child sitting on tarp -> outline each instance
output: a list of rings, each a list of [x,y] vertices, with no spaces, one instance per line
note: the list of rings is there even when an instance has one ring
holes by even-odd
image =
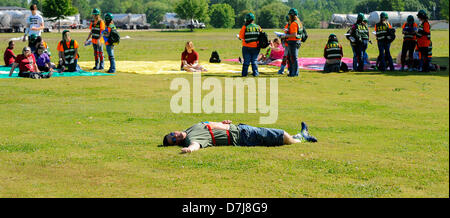
[[[15,61],[16,57],[13,51],[15,45],[14,41],[9,41],[8,47],[7,48],[4,53],[4,58],[5,66],[7,67],[11,67]]]
[[[341,60],[343,56],[343,50],[341,45],[339,44],[337,36],[334,34],[330,34],[327,44],[324,49],[324,56],[326,60],[324,68],[324,72],[328,73],[331,72],[339,72],[341,68]]]
[[[264,54],[260,54],[258,57],[258,64],[261,65],[266,65],[276,60],[280,60],[283,59],[284,54],[285,50],[281,43],[279,38],[276,38],[272,41],[271,41],[268,49],[265,55]]]
[[[45,53],[46,48],[42,45],[41,46],[37,48],[37,50],[34,54],[36,61],[37,66],[40,71],[44,72],[48,72],[53,71],[54,66],[55,65],[51,63],[48,53]]]
[[[181,56],[181,70],[184,70],[188,72],[200,72],[207,71],[204,67],[199,64],[199,57],[198,53],[194,50],[194,46],[192,41],[188,41],[185,46],[185,49]]]

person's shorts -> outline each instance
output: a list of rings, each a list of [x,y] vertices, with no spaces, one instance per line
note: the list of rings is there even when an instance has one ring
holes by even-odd
[[[280,146],[284,144],[284,132],[283,130],[267,128],[262,128],[254,127],[243,124],[239,124],[238,127],[240,134],[239,145],[242,146]]]

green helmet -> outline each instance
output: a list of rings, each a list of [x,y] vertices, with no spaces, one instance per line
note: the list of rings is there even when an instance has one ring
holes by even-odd
[[[357,17],[357,21],[363,21],[365,18],[364,14],[362,13],[358,13]]]
[[[383,12],[380,14],[380,18],[383,18],[388,19],[388,14],[386,12]]]
[[[36,40],[37,36],[37,35],[33,33],[33,34],[30,35],[30,40]]]
[[[414,23],[414,16],[410,15],[407,17],[407,22],[410,24]]]
[[[92,12],[92,15],[100,15],[100,10],[98,8],[94,8]]]
[[[110,21],[113,20],[114,16],[110,13],[106,13],[104,16],[106,21]]]
[[[298,10],[294,8],[292,8],[290,9],[288,14],[291,15],[299,16],[298,15]]]
[[[255,15],[252,13],[248,13],[245,17],[245,19],[246,21],[253,20],[255,19]]]
[[[418,14],[417,15],[418,18],[427,18],[427,14],[425,10],[419,10]]]
[[[328,41],[336,41],[337,43],[338,40],[336,35],[334,34],[330,34],[328,39],[330,40]]]

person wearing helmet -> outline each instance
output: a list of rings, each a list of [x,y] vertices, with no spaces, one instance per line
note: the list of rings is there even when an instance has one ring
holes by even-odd
[[[354,55],[353,58],[353,70],[361,72],[364,71],[364,56],[365,56],[368,45],[369,39],[369,29],[366,22],[364,22],[365,17],[363,13],[359,13],[357,17],[357,21],[352,27],[349,32],[350,35],[349,38],[351,42]]]
[[[79,58],[78,51],[79,46],[76,40],[73,40],[70,35],[70,31],[65,29],[62,33],[62,39],[58,44],[57,48],[59,55],[59,65],[61,69],[61,72],[65,71],[70,72],[77,72],[81,70],[77,64]]]
[[[324,68],[324,72],[328,73],[331,72],[340,72],[341,60],[343,56],[343,49],[341,45],[339,44],[337,36],[334,34],[330,34],[328,40],[327,44],[324,49],[324,57],[326,60]]]
[[[92,14],[93,18],[93,22],[92,20],[89,28],[91,30],[85,42],[85,44],[87,44],[89,39],[92,37],[92,42],[94,50],[95,64],[95,68],[94,66],[93,70],[100,70],[104,69],[104,61],[103,48],[104,40],[102,34],[105,29],[105,24],[103,20],[101,19],[100,14],[100,10],[96,8],[94,8]]]
[[[417,41],[418,49],[421,55],[421,58],[422,72],[429,72],[429,69],[430,61],[428,57],[429,51],[429,47],[431,44],[431,36],[430,25],[428,21],[428,17],[426,12],[424,10],[420,10],[417,15],[417,16],[421,22],[421,23],[418,28],[417,37]]]
[[[391,46],[390,37],[390,32],[392,28],[392,27],[388,21],[388,15],[385,11],[380,14],[380,22],[375,25],[376,34],[379,52],[379,56],[378,58],[380,62],[380,66],[379,70],[384,71],[386,70],[387,60],[390,70],[393,71],[395,70],[393,63],[392,57],[390,53],[390,44]]]
[[[404,36],[404,39],[402,47],[401,58],[401,71],[405,71],[404,70],[405,65],[407,65],[409,71],[413,71],[413,56],[414,50],[416,46],[416,35],[418,30],[418,26],[414,21],[414,17],[410,14],[407,19],[407,22],[404,23],[402,27],[402,32]],[[409,58],[407,64],[406,62],[406,56],[407,52]]]
[[[280,69],[278,72],[278,74],[283,75],[287,64],[288,52],[288,44],[286,40],[281,37],[280,36],[282,47],[283,45],[284,52],[282,62],[280,68]],[[287,23],[283,31],[286,35],[288,33],[288,29],[290,20],[289,15],[285,15],[287,16],[285,18]]]
[[[298,51],[301,45],[301,42],[305,41],[307,37],[306,31],[303,26],[302,22],[298,19],[298,12],[296,8],[291,8],[288,13],[289,17],[289,22],[287,30],[287,34],[282,38],[287,40],[288,44],[288,52],[289,60],[288,58],[289,66],[288,68],[289,72],[289,77],[295,77],[299,76],[298,55]]]
[[[106,13],[105,16],[106,28],[104,36],[106,38],[105,41],[106,48],[108,55],[110,63],[110,68],[108,71],[108,73],[115,73],[116,69],[115,59],[114,54],[114,46],[108,39],[112,30],[117,28],[115,27],[113,20],[114,16],[110,13]]]
[[[248,69],[251,63],[252,67],[253,76],[257,76],[259,75],[257,63],[257,59],[260,51],[258,44],[259,35],[262,30],[260,26],[254,23],[255,17],[253,13],[248,13],[245,18],[245,22],[244,26],[240,29],[239,37],[242,41],[242,52],[244,59],[242,70],[242,76],[245,77],[248,75]]]

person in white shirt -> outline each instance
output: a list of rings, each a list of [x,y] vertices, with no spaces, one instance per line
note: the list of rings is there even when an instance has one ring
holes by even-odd
[[[27,26],[25,32],[25,34],[23,38],[24,43],[26,40],[27,34],[29,38],[32,34],[35,34],[36,36],[40,36],[42,31],[44,28],[44,20],[42,16],[38,14],[37,13],[37,8],[36,4],[34,4],[30,6],[30,8],[32,15],[28,16],[26,22],[27,20]]]

